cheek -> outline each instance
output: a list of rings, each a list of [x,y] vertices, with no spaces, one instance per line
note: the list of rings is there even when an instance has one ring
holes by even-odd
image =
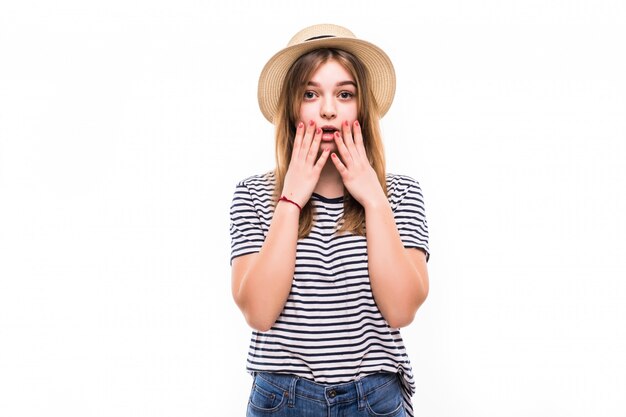
[[[302,104],[300,108],[299,117],[300,115],[300,120],[307,122],[309,120],[313,119],[315,115],[315,112],[312,105],[306,105]]]
[[[353,121],[357,119],[358,112],[356,103],[348,105],[347,105],[344,111],[344,117],[348,120],[349,120]]]

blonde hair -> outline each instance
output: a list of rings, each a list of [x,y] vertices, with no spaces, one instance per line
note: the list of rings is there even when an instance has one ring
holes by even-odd
[[[275,120],[276,132],[276,167],[274,171],[276,182],[274,193],[274,205],[278,200],[284,184],[284,180],[289,166],[300,108],[308,82],[319,67],[330,60],[335,60],[349,72],[356,82],[357,117],[362,129],[364,144],[368,159],[376,174],[385,195],[387,194],[384,151],[379,125],[379,114],[376,102],[369,83],[366,67],[352,54],[339,49],[325,48],[312,51],[301,56],[291,67],[286,75],[282,88]],[[338,232],[348,232],[365,237],[365,209],[344,189],[344,213]],[[313,206],[310,199],[300,212],[298,239],[308,235],[313,226]],[[329,159],[326,163],[332,163]]]

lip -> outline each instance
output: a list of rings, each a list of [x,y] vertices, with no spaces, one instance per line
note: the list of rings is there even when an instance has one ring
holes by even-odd
[[[336,127],[331,125],[326,125],[321,127],[322,131],[327,130],[331,132],[323,132],[322,135],[322,141],[331,142],[329,141],[334,141],[334,137],[335,131],[339,131],[340,130]]]

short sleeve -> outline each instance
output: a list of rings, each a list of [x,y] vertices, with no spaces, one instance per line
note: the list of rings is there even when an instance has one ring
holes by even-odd
[[[261,220],[257,211],[249,189],[245,182],[239,182],[236,187],[230,210],[231,259],[230,260],[231,265],[234,258],[247,254],[259,252],[263,244],[265,237]]]
[[[426,261],[428,262],[430,256],[429,243],[429,234],[422,191],[418,182],[412,178],[404,176],[400,177],[395,177],[392,199],[392,207],[396,224],[405,248],[418,248],[423,250],[426,254]]]

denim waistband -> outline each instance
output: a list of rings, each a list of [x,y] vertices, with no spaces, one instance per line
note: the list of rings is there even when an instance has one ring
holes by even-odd
[[[288,398],[289,405],[293,406],[296,397],[305,397],[309,399],[330,405],[354,401],[358,400],[358,405],[359,409],[363,409],[365,397],[373,390],[392,382],[398,378],[397,373],[381,372],[365,376],[352,382],[330,385],[317,383],[313,381],[290,374],[255,372],[253,377],[260,378],[285,392]]]

